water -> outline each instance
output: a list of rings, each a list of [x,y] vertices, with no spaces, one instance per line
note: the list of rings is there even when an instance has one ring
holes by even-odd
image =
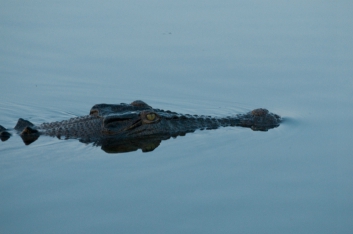
[[[241,128],[222,128],[210,131],[200,131],[163,142],[153,152],[145,153],[138,151],[122,154],[107,154],[98,147],[83,144],[76,140],[60,140],[44,136],[26,147],[17,135],[0,144],[0,233],[7,233],[216,233],[350,233],[353,228],[352,179],[352,131],[351,120],[353,116],[352,49],[353,34],[352,3],[348,1],[323,2],[317,1],[288,3],[274,2],[270,4],[261,2],[219,1],[110,2],[70,1],[57,3],[36,1],[27,2],[10,1],[1,3],[0,24],[1,39],[0,48],[0,124],[9,128],[15,125],[19,117],[38,123],[61,120],[87,114],[94,104],[130,102],[140,99],[155,107],[185,113],[221,116],[245,112],[258,107],[264,107],[284,117],[281,127],[265,132],[256,132]]]

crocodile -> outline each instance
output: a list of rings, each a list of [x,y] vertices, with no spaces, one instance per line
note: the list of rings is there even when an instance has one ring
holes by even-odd
[[[161,141],[172,137],[183,136],[196,130],[212,129],[216,129],[220,127],[235,126],[250,128],[255,131],[266,131],[279,126],[282,120],[279,115],[271,113],[266,109],[261,108],[255,109],[247,113],[223,117],[215,117],[200,115],[181,114],[167,110],[155,109],[143,101],[137,100],[129,104],[97,104],[92,107],[88,115],[50,123],[43,123],[39,125],[35,125],[29,121],[20,118],[14,128],[21,137],[24,143],[28,145],[37,140],[40,135],[52,136],[61,139],[77,139],[84,143],[92,143],[96,146],[100,146],[104,151],[113,153],[120,152],[128,152],[140,149],[144,152],[152,151],[159,145]],[[11,137],[11,132],[0,125],[0,140],[5,141]]]

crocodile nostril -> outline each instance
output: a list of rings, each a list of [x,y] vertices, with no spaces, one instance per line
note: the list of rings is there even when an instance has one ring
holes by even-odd
[[[255,116],[264,116],[268,114],[270,112],[266,109],[260,108],[256,109],[255,108],[252,112],[251,110],[251,114]]]

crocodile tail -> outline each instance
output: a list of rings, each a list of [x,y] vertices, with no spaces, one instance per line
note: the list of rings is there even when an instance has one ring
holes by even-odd
[[[21,132],[27,127],[31,127],[31,128],[35,127],[35,125],[29,121],[25,120],[21,118],[20,118],[17,123],[15,127],[13,128],[16,130],[20,132]]]
[[[6,129],[2,126],[0,124],[0,139],[1,141],[5,141],[9,139],[11,135],[10,133],[6,131]]]
[[[0,125],[0,132],[6,131],[6,127],[5,129],[4,127]]]
[[[20,132],[21,137],[23,141],[26,145],[28,145],[37,140],[39,136],[39,131],[37,130],[35,125],[29,121],[20,118],[17,123],[14,129]]]

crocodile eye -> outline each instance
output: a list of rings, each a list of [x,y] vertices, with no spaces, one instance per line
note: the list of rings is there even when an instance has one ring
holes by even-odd
[[[151,121],[155,120],[156,116],[156,114],[152,113],[150,113],[146,115],[146,118],[150,121]]]
[[[157,122],[161,119],[160,118],[157,113],[152,112],[148,111],[143,111],[141,114],[141,118],[144,123],[148,124]]]

